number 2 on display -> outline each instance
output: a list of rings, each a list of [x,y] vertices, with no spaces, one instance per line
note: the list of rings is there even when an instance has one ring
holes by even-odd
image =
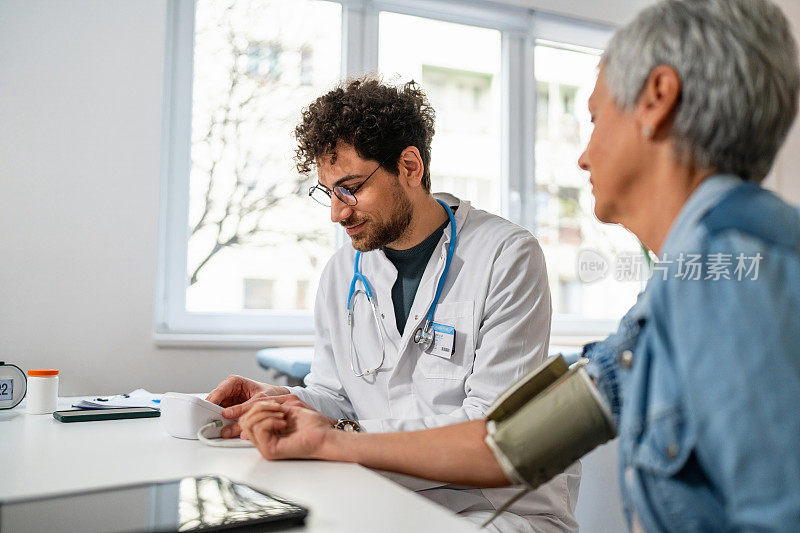
[[[4,399],[11,396],[11,385],[12,385],[10,380],[0,380],[0,399]]]

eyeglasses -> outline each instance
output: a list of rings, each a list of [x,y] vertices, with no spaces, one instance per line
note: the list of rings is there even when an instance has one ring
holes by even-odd
[[[353,188],[349,188],[341,186],[335,186],[332,191],[318,183],[309,188],[308,195],[323,206],[330,207],[332,198],[331,191],[344,203],[349,206],[355,206],[357,203],[356,192],[363,187],[366,182],[379,170],[386,160],[385,158],[373,172],[368,175],[366,179],[357,186]]]

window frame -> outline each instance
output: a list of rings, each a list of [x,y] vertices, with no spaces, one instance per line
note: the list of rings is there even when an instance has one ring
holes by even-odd
[[[534,150],[536,115],[536,82],[534,72],[534,47],[538,41],[554,42],[560,45],[600,49],[605,47],[613,31],[611,26],[541,12],[527,8],[481,0],[329,0],[342,5],[341,79],[378,70],[379,14],[384,11],[497,30],[501,32],[501,126],[502,130],[501,207],[503,216],[535,233],[535,179]],[[284,345],[313,343],[313,311],[270,310],[235,313],[202,313],[186,311],[189,186],[191,163],[191,126],[195,0],[170,0],[167,5],[167,35],[165,52],[161,174],[157,271],[155,297],[155,339],[158,344],[221,345]],[[593,337],[607,334],[616,327],[617,321],[556,314],[552,322],[552,336],[557,337]],[[344,242],[340,231],[337,245]]]

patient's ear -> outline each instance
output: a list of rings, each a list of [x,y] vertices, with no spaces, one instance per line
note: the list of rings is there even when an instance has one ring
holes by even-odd
[[[669,136],[673,119],[680,98],[682,87],[680,77],[673,67],[666,65],[659,65],[652,70],[645,83],[634,109],[634,115],[642,130],[642,134],[649,139],[662,138]]]

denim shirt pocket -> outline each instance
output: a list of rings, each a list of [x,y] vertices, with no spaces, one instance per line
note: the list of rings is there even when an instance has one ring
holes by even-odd
[[[670,477],[678,473],[686,464],[695,444],[695,438],[681,407],[674,404],[648,416],[641,429],[640,437],[634,442],[631,456],[632,462],[636,467],[659,476]]]
[[[695,532],[703,531],[694,508],[694,495],[690,486],[680,480],[681,472],[689,462],[696,444],[696,437],[680,404],[662,407],[647,417],[640,429],[640,436],[631,443],[631,464],[638,472],[634,498],[638,504],[640,516],[648,529],[660,530],[665,528],[676,531]]]

